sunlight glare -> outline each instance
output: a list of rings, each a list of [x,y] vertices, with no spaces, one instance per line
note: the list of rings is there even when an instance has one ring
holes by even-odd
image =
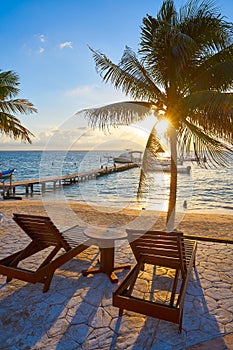
[[[160,135],[164,135],[168,128],[169,124],[167,120],[163,119],[164,120],[159,121],[156,126],[156,130],[159,136]]]

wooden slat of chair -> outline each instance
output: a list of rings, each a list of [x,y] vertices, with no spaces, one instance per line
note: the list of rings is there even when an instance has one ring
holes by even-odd
[[[13,218],[16,222],[32,240],[25,248],[7,257],[0,260],[0,274],[7,276],[7,282],[14,278],[33,283],[39,282],[44,284],[43,292],[48,291],[54,273],[56,269],[86,249],[91,245],[91,239],[86,239],[82,232],[84,228],[78,228],[74,231],[80,232],[80,238],[75,241],[75,237],[70,237],[66,231],[63,235],[53,223],[49,217],[23,214],[14,214]],[[53,249],[43,261],[36,271],[33,271],[18,267],[19,262],[49,247],[54,247]],[[62,254],[56,258],[57,253],[63,248],[66,252]]]
[[[37,244],[42,244],[42,246],[46,245],[50,246],[51,245],[55,245],[59,244],[67,251],[71,248],[57,228],[50,219],[49,217],[32,215],[20,214],[12,214],[14,215],[13,219],[27,234],[32,240],[36,240]]]
[[[184,300],[189,277],[192,269],[195,266],[196,242],[184,239],[182,232],[171,232],[151,231],[145,232],[138,230],[128,230],[128,239],[133,252],[137,261],[137,263],[124,279],[113,293],[113,305],[119,307],[119,315],[122,315],[124,309],[133,311],[179,324],[179,330],[182,331],[182,324]],[[138,298],[132,295],[133,291],[138,275],[144,264],[151,264],[171,268],[175,270],[169,305]],[[178,279],[181,273],[182,282],[180,287],[177,291]],[[176,303],[174,304],[178,292]]]
[[[183,241],[179,240],[183,233],[178,232],[174,232],[170,233],[159,231],[147,231],[145,235],[143,231],[136,231],[128,230],[129,241],[132,249],[137,261],[142,257],[147,258],[148,263],[156,265],[161,265],[165,267],[177,269],[181,269],[182,276],[185,276],[186,264],[185,259],[181,257],[184,253]]]

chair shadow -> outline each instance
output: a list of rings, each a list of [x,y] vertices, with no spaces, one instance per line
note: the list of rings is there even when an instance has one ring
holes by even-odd
[[[22,287],[20,282],[13,282],[14,286],[8,285],[8,289],[18,289],[7,296],[2,298],[0,302],[0,315],[1,333],[0,337],[1,349],[9,349],[18,348],[22,349],[31,348],[48,332],[56,321],[62,314],[69,300],[76,291],[78,287],[67,282],[69,286],[69,298],[62,294],[54,293],[53,286],[46,294],[42,293],[42,287],[38,284],[27,284]],[[54,276],[53,282],[63,285],[63,279],[58,276]]]
[[[115,331],[109,328],[113,315],[113,317],[117,318],[118,310],[112,306],[112,294],[116,287],[116,284],[112,283],[107,275],[103,273],[93,275],[90,277],[83,277],[85,280],[85,284],[87,287],[86,292],[81,292],[82,298],[69,312],[70,320],[70,325],[66,332],[64,332],[56,347],[57,350],[72,349],[81,349],[97,349],[97,342],[102,349],[102,344],[106,344],[103,347],[107,350],[106,343],[110,346],[115,336]],[[121,280],[128,272],[128,270],[115,271]]]
[[[112,306],[112,293],[116,287],[105,274],[98,274],[91,277],[85,277],[81,275],[82,269],[86,269],[96,258],[96,250],[87,252],[88,260],[80,254],[57,270],[53,278],[50,289],[47,293],[42,293],[42,287],[39,283],[34,285],[14,280],[7,285],[2,285],[1,289],[0,312],[0,323],[1,329],[0,338],[1,350],[10,350],[16,348],[23,350],[29,349],[36,350],[44,347],[58,350],[85,349],[93,349],[97,346],[112,350],[129,347],[134,350],[149,349],[170,349],[174,350],[185,349],[194,344],[217,338],[221,335],[216,319],[209,311],[209,302],[205,298],[198,273],[196,269],[191,274],[185,300],[183,326],[183,332],[179,334],[178,325],[168,322],[134,313],[125,312],[122,317],[117,316],[119,309]],[[153,281],[148,292],[148,297],[152,300],[154,291],[157,287]],[[120,280],[129,272],[125,270],[117,273]],[[164,283],[168,282],[162,275]],[[151,272],[155,275],[155,269]]]
[[[66,263],[58,269],[53,277],[49,292],[43,293],[43,285],[39,283],[31,284],[14,279],[8,283],[5,282],[5,276],[0,279],[4,281],[0,287],[1,291],[0,310],[0,324],[1,328],[0,337],[1,350],[6,349],[10,349],[18,345],[20,349],[30,349],[47,334],[52,337],[53,333],[57,331],[56,323],[62,323],[65,319],[64,315],[66,310],[70,303],[77,299],[79,295],[83,294],[83,290],[93,288],[93,281],[81,275],[82,270],[90,266],[96,259],[99,253],[95,253],[95,255],[91,254],[88,261],[84,259],[77,257]]]
[[[0,324],[1,328],[0,337],[1,350],[9,350],[15,348],[22,350],[43,348],[42,344],[48,346],[51,340],[51,348],[64,350],[65,349],[80,349],[85,342],[88,344],[94,342],[96,337],[95,334],[101,332],[101,328],[107,326],[110,321],[109,311],[112,306],[112,293],[117,285],[111,283],[107,275],[101,273],[90,277],[86,277],[82,276],[81,271],[85,269],[95,262],[99,253],[89,255],[89,261],[80,259],[80,256],[76,257],[59,268],[53,277],[49,291],[46,293],[42,293],[43,285],[38,283],[34,284],[27,283],[13,279],[10,283],[4,283],[0,286],[2,295],[0,302]],[[113,331],[109,331],[109,336],[112,336]],[[85,339],[92,333],[89,340]],[[119,272],[121,277],[125,272]]]

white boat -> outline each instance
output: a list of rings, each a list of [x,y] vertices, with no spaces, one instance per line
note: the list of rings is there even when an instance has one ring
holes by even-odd
[[[156,166],[151,169],[149,169],[149,171],[162,172],[166,173],[170,173],[171,172],[171,168],[170,165],[165,166],[163,165],[159,165],[157,166]],[[190,174],[191,170],[191,166],[190,165],[186,166],[179,166],[178,164],[177,169],[177,173],[182,174]]]
[[[153,163],[154,161],[156,165],[167,166],[169,165],[170,167],[171,161],[170,157],[156,157],[158,158],[154,158],[153,161]],[[183,165],[183,159],[178,158],[177,161],[177,165]]]
[[[141,164],[142,162],[142,156],[143,152],[139,151],[127,151],[117,156],[119,157],[114,157],[113,160],[116,163],[137,163]],[[163,157],[160,158],[155,158],[151,161],[147,167],[148,172],[149,171],[158,172],[164,172],[169,173],[170,171],[170,158],[168,157],[161,158]],[[190,174],[191,170],[191,166],[182,166],[182,161],[178,160],[177,172],[180,173],[186,174]]]
[[[116,163],[141,163],[142,161],[142,156],[143,152],[141,151],[127,151],[117,156],[119,157],[114,157],[113,160]]]
[[[164,172],[169,173],[171,168],[171,162],[170,157],[165,157],[163,158],[153,158],[150,162],[148,166],[148,170],[154,172]],[[177,172],[180,173],[186,174],[190,174],[191,170],[191,166],[183,166],[183,162],[180,160],[178,160],[177,163]]]
[[[159,165],[154,165],[153,167],[149,167],[149,171],[154,172],[161,172],[170,173],[171,169],[170,164],[166,165],[161,165],[157,164]],[[177,168],[177,172],[180,173],[186,174],[190,174],[191,170],[191,166],[179,166],[178,164]]]

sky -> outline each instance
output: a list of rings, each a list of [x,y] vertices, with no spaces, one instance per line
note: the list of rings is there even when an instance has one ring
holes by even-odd
[[[120,91],[116,91],[110,84],[105,84],[96,71],[94,61],[89,46],[104,53],[115,63],[119,62],[126,45],[130,47],[137,53],[140,37],[140,28],[143,18],[147,13],[155,17],[163,1],[161,0],[16,0],[0,0],[0,45],[1,49],[0,68],[3,71],[13,70],[20,76],[20,93],[17,97],[29,99],[39,111],[36,115],[18,116],[22,124],[34,134],[31,145],[18,142],[0,134],[2,150],[9,149],[41,150],[49,148],[56,149],[72,148],[83,149],[96,148],[100,149],[137,148],[143,147],[152,122],[150,118],[141,124],[115,129],[109,134],[104,134],[98,130],[90,130],[87,125],[87,121],[80,117],[74,116],[76,112],[86,108],[96,107],[128,99]],[[216,5],[220,8],[220,12],[233,22],[232,0],[215,0]],[[183,1],[177,0],[175,2],[177,9]]]

